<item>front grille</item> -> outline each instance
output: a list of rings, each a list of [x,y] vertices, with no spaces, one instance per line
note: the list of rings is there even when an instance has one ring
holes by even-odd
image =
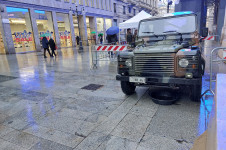
[[[134,60],[135,62],[135,74],[138,75],[158,75],[163,76],[168,75],[166,76],[174,75],[174,62],[175,54],[173,53],[156,53],[152,54],[135,54]]]

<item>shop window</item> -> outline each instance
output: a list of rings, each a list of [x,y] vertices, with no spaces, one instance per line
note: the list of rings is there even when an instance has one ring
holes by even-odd
[[[51,37],[55,40],[55,35],[54,30],[52,17],[52,13],[47,11],[35,10],[35,16],[38,29],[40,40],[40,45],[42,40],[42,39],[44,36],[47,37],[48,41]]]
[[[11,7],[7,7],[7,11],[10,24],[14,45],[16,53],[24,52],[29,51],[34,51],[35,49],[35,42],[34,42],[32,26],[31,25],[30,14],[28,9]]]
[[[57,14],[57,21],[59,34],[61,43],[61,47],[71,47],[72,45],[71,32],[70,27],[69,16],[68,14],[58,13]]]
[[[110,28],[112,25],[112,20],[110,19],[105,19],[106,25],[106,30]]]

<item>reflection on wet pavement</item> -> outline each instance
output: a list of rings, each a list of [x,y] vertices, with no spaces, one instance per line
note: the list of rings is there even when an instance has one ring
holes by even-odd
[[[44,59],[42,53],[34,53],[11,55],[0,55],[0,75],[16,77],[6,81],[0,82],[0,144],[2,149],[52,149],[56,150],[77,149],[86,150],[101,149],[130,149],[145,150],[149,149],[153,150],[162,149],[160,150],[190,149],[195,139],[205,131],[209,113],[211,110],[212,96],[206,95],[201,103],[195,103],[190,101],[188,97],[183,95],[177,105],[165,106],[156,105],[151,101],[146,88],[142,87],[136,89],[136,94],[128,97],[123,94],[120,88],[120,83],[115,80],[117,70],[115,61],[110,61],[101,62],[98,69],[92,69],[91,50],[87,48],[82,52],[74,48],[67,48],[57,51],[57,57]],[[90,90],[80,89],[90,84],[99,84],[104,86],[96,90]],[[203,91],[208,88],[208,73],[203,80]]]

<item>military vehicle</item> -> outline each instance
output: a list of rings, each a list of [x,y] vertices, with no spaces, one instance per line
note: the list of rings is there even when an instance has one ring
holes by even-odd
[[[200,36],[207,36],[208,29],[206,27],[202,35],[200,35],[197,30],[197,18],[196,14],[189,12],[182,13],[175,13],[171,15],[162,17],[154,17],[140,21],[138,31],[138,37],[140,41],[133,51],[126,51],[119,54],[118,59],[118,74],[115,78],[121,82],[121,90],[127,95],[134,94],[136,86],[154,86],[173,87],[180,88],[189,87],[190,92],[188,92],[192,101],[200,101],[202,89],[202,77],[205,71],[205,61],[202,56],[202,48],[200,42]]]

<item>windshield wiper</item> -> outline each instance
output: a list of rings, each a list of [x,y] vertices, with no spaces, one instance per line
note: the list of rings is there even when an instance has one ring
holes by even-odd
[[[155,32],[141,32],[144,33],[151,33],[157,38],[159,37],[153,33]]]
[[[175,30],[168,30],[170,31],[165,31],[162,33],[169,33],[173,32],[180,33]]]
[[[174,32],[178,34],[179,36],[180,34],[180,40],[179,44],[181,44],[183,41],[182,33],[179,32],[175,30],[168,30],[170,31],[165,31],[162,33],[170,33]]]

